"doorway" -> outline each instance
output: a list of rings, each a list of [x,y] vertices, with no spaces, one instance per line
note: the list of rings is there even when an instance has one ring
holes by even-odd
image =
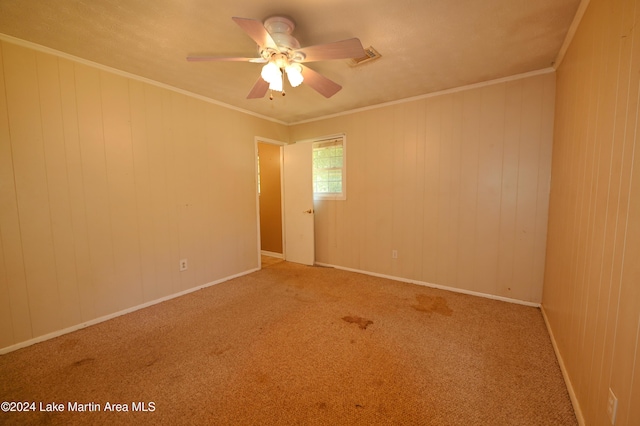
[[[282,170],[283,162],[281,148],[285,143],[256,137],[257,180],[259,225],[260,233],[260,264],[271,264],[275,260],[284,258],[283,236],[282,193]]]

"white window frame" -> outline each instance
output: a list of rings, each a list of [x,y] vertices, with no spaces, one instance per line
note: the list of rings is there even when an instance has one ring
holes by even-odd
[[[346,200],[347,196],[347,143],[345,134],[336,134],[308,140],[312,143],[312,156],[315,145],[320,143],[340,139],[342,142],[343,158],[342,167],[342,193],[317,193],[314,191],[313,195],[315,200]]]

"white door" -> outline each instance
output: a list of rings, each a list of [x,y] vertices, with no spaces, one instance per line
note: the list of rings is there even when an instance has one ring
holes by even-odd
[[[314,223],[312,177],[312,142],[303,142],[284,146],[284,165],[283,169],[284,181],[284,190],[285,260],[308,265],[313,265],[315,260],[314,245]]]

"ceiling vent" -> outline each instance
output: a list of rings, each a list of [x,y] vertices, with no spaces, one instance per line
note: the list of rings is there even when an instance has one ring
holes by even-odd
[[[376,51],[373,47],[369,47],[364,49],[365,53],[365,56],[357,58],[350,59],[349,64],[353,67],[362,65],[373,61],[379,59],[382,55]]]

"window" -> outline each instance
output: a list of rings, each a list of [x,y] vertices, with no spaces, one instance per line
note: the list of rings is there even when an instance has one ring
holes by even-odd
[[[314,199],[346,200],[346,145],[344,136],[339,136],[315,141],[312,146],[313,158],[313,183]]]

